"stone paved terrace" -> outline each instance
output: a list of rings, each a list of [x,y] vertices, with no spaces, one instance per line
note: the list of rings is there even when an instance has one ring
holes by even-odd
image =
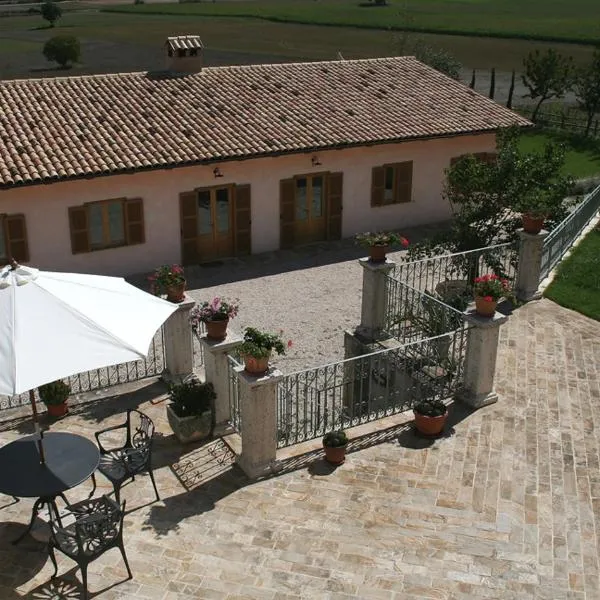
[[[126,395],[102,399],[75,408],[70,416],[51,425],[51,429],[77,431],[91,437],[95,430],[119,421],[118,411],[137,404],[156,419],[160,432],[155,460],[162,501],[132,511],[125,520],[125,541],[135,578],[122,584],[126,572],[117,549],[90,566],[90,589],[102,600],[186,600],[194,598],[314,599],[531,598],[550,599],[600,599],[600,324],[542,299],[516,311],[502,330],[497,380],[500,402],[471,414],[454,406],[450,435],[434,442],[414,437],[406,416],[397,419],[391,426],[355,439],[345,465],[333,470],[325,465],[318,450],[287,462],[288,473],[251,485],[230,461],[231,456],[220,442],[183,449],[172,440],[164,418],[163,388],[161,383],[148,382]],[[51,566],[42,544],[28,537],[18,548],[9,544],[29,517],[29,501],[11,505],[9,497],[0,499],[0,599],[73,599],[81,597],[73,564],[66,559],[59,562],[61,577],[50,584]],[[147,476],[122,490],[130,509],[154,498]],[[30,421],[15,415],[0,424],[0,442],[5,443],[29,431]],[[84,497],[89,490],[89,482],[67,494],[72,501]]]

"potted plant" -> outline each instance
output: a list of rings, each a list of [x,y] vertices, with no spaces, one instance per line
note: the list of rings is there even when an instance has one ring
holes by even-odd
[[[476,311],[480,316],[488,317],[492,317],[495,313],[498,301],[500,298],[512,296],[508,281],[494,274],[486,274],[474,279],[474,289],[473,287],[475,297]]]
[[[345,459],[345,456],[348,440],[346,433],[341,430],[325,433],[322,442],[327,462],[334,465],[339,465],[343,463]]]
[[[425,435],[439,435],[442,431],[445,425],[448,415],[448,411],[447,407],[442,400],[436,399],[417,402],[413,408],[415,419],[415,426],[419,432]]]
[[[185,297],[186,281],[184,275],[184,269],[180,265],[175,264],[171,265],[163,265],[157,268],[152,276],[147,277],[151,284],[151,293],[159,296],[165,294],[168,300],[175,303],[179,303],[183,301]]]
[[[282,331],[278,334],[273,334],[264,332],[252,327],[247,327],[244,331],[244,340],[238,349],[244,360],[246,371],[254,375],[263,375],[268,369],[268,363],[273,349],[280,355],[285,354],[286,346],[281,337]],[[291,347],[292,343],[290,339],[287,343],[287,348]]]
[[[197,333],[200,328],[200,323],[205,323],[207,337],[216,340],[222,340],[226,337],[227,327],[230,319],[238,315],[239,305],[237,300],[233,301],[218,297],[214,297],[210,302],[205,301],[193,308],[190,314],[190,321],[192,329]]]
[[[170,403],[167,407],[167,415],[168,421],[175,435],[181,443],[187,443],[207,437],[211,433],[213,405],[216,395],[212,383],[202,383],[194,377],[180,383],[171,385],[168,394]]]
[[[554,197],[550,191],[534,190],[524,192],[515,203],[515,209],[522,213],[522,223],[524,231],[531,234],[538,234],[543,227],[545,219],[557,208],[557,203]]]
[[[406,238],[398,234],[391,232],[365,232],[356,235],[354,240],[361,246],[369,248],[369,260],[372,262],[382,262],[386,260],[386,255],[391,247],[400,245],[405,248],[410,244]]]
[[[68,411],[67,400],[71,392],[71,387],[61,380],[58,380],[39,386],[38,390],[40,397],[46,406],[49,415],[55,417],[64,416]]]

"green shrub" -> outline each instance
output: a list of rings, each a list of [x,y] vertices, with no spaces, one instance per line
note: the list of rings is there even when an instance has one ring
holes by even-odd
[[[43,48],[43,54],[48,61],[55,61],[63,68],[73,63],[78,62],[81,54],[80,43],[76,37],[69,35],[58,35],[48,40]]]
[[[348,443],[348,439],[346,433],[341,430],[327,433],[323,438],[323,446],[328,447],[340,447],[344,446]]]
[[[415,412],[425,416],[434,417],[441,416],[447,413],[447,408],[443,401],[438,399],[433,399],[431,400],[421,401],[415,404],[413,408]]]
[[[192,379],[178,384],[171,385],[169,389],[169,398],[171,402],[171,407],[178,417],[198,416],[211,409],[216,396],[212,383],[202,383],[196,379]]]
[[[63,382],[62,380],[56,380],[58,381],[51,382],[38,387],[40,397],[46,405],[59,405],[64,403],[67,399],[71,392],[71,387]]]

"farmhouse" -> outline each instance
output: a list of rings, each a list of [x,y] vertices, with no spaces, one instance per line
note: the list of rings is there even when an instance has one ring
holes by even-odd
[[[197,36],[179,36],[166,40],[166,71],[5,81],[0,84],[0,261],[13,257],[46,269],[130,275],[169,262],[192,264],[350,236],[359,231],[400,228],[448,219],[451,209],[442,197],[444,172],[453,158],[468,153],[494,153],[496,130],[511,125],[529,125],[525,119],[410,57],[222,67],[202,67],[202,44]]]

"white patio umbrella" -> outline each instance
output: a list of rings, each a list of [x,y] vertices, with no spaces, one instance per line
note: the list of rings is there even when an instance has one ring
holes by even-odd
[[[14,264],[0,269],[0,394],[10,396],[29,391],[36,424],[38,419],[32,390],[40,385],[75,374],[146,357],[153,337],[165,320],[177,309],[176,305],[138,289],[126,282],[123,278],[71,273],[47,272]]]

